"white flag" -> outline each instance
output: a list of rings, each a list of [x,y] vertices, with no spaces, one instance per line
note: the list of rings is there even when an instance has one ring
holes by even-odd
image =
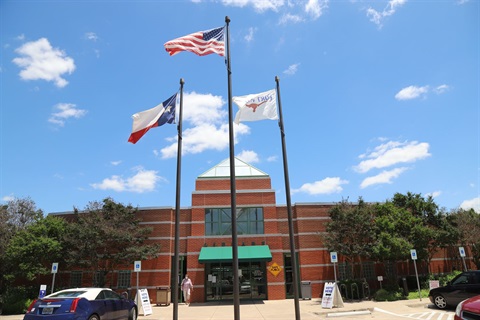
[[[236,103],[240,110],[236,114],[234,122],[238,124],[242,121],[255,121],[267,119],[274,120],[278,119],[277,109],[276,102],[276,93],[275,89],[257,94],[252,94],[243,96],[233,97],[232,101]]]

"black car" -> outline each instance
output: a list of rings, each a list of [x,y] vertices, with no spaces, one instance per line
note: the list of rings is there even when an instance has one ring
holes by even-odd
[[[445,309],[447,306],[454,307],[462,301],[464,300],[480,294],[480,271],[467,271],[458,275],[444,286],[442,287],[431,289],[429,293],[429,298],[432,303],[440,309]]]

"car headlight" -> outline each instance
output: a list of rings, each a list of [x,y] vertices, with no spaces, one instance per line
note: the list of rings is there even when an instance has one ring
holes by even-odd
[[[464,300],[460,302],[457,306],[455,312],[456,315],[461,318],[461,313],[463,305],[466,300]]]

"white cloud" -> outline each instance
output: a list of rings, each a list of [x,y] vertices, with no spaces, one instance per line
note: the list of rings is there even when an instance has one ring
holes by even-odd
[[[328,177],[320,181],[316,181],[312,183],[306,183],[302,185],[299,189],[295,189],[290,192],[294,193],[298,193],[303,192],[312,195],[325,194],[340,193],[343,189],[341,185],[350,183],[346,180],[343,180],[338,177]]]
[[[404,5],[407,1],[408,0],[393,0],[389,1],[386,7],[381,12],[376,10],[372,8],[371,7],[367,9],[367,17],[380,28],[381,28],[383,24],[383,20],[387,17],[391,16],[395,13],[398,8]]]
[[[372,153],[360,155],[359,158],[362,159],[367,158],[354,167],[354,170],[360,173],[365,173],[374,168],[383,168],[395,165],[401,163],[409,163],[424,159],[430,156],[428,143],[420,143],[416,141],[409,142],[407,141],[404,142],[390,141],[376,147]]]
[[[314,20],[319,18],[323,13],[324,10],[328,8],[328,0],[308,0],[307,4],[305,6],[305,12],[311,16],[312,16]]]
[[[290,23],[299,23],[304,21],[304,20],[301,16],[288,13],[284,14],[283,14],[281,18],[280,17],[278,25],[284,25]]]
[[[254,34],[257,30],[257,28],[251,27],[248,30],[248,34],[244,37],[245,41],[250,42],[254,40]]]
[[[88,32],[85,34],[85,38],[88,40],[90,40],[96,42],[98,40],[98,36],[93,32]]]
[[[118,161],[111,161],[111,164],[114,166],[116,166],[122,163],[122,161],[120,160],[116,160]]]
[[[184,129],[182,139],[182,155],[200,153],[206,150],[215,150],[219,151],[227,149],[229,145],[228,112],[223,108],[226,102],[221,97],[208,94],[201,94],[194,92],[184,94]],[[154,153],[164,159],[169,158],[176,157],[177,153],[177,137],[176,135],[167,139],[172,144],[160,150],[155,150]],[[249,134],[251,129],[244,124],[234,126],[235,144],[239,136]]]
[[[156,174],[159,172],[152,170],[146,170],[141,167],[138,167],[134,169],[136,172],[133,176],[126,178],[116,175],[114,175],[109,178],[105,178],[101,183],[94,183],[90,185],[95,189],[106,190],[112,190],[118,192],[131,192],[140,193],[152,191],[155,189],[157,183],[165,179]]]
[[[285,0],[260,0],[262,1],[256,0],[222,0],[222,3],[227,6],[241,7],[242,8],[246,6],[252,6],[256,11],[263,12],[269,10],[277,11],[277,10],[285,4]]]
[[[432,90],[437,94],[441,94],[449,90],[451,88],[447,85],[445,84],[438,86]]]
[[[431,196],[432,198],[436,198],[440,196],[443,193],[440,191],[434,191],[430,193],[426,193],[425,195],[426,197]]]
[[[360,188],[363,189],[369,186],[375,185],[378,184],[384,184],[386,183],[391,184],[393,179],[397,178],[405,171],[409,169],[405,167],[401,167],[403,168],[396,168],[388,171],[384,171],[379,174],[375,176],[369,177],[363,180],[361,184],[360,183]]]
[[[243,150],[236,156],[240,159],[248,163],[256,163],[260,162],[258,155],[255,151],[249,150]]]
[[[16,197],[12,194],[8,195],[7,195],[3,197],[2,196],[2,201],[6,202],[13,201],[15,198]]]
[[[424,86],[410,86],[402,89],[394,96],[398,100],[409,100],[419,98],[426,98],[427,94],[431,91],[438,95],[443,94],[451,88],[446,84],[441,85],[437,86],[432,89],[428,85]]]
[[[267,162],[276,162],[278,159],[278,157],[276,156],[271,156],[267,158]]]
[[[297,63],[290,65],[287,69],[282,72],[287,75],[292,75],[296,74],[297,70],[298,72],[298,68],[300,64],[301,63]]]
[[[466,200],[461,203],[460,208],[464,209],[465,210],[473,209],[476,212],[480,214],[480,196],[469,200]]]
[[[57,112],[52,113],[48,121],[56,125],[60,126],[64,126],[66,120],[73,117],[74,118],[78,118],[76,119],[83,117],[87,112],[86,110],[78,109],[77,109],[75,104],[67,103],[59,103],[54,107],[57,111]]]
[[[14,58],[13,61],[19,67],[24,68],[20,72],[21,79],[26,80],[39,80],[53,81],[57,87],[63,88],[69,83],[61,76],[66,73],[71,74],[76,68],[73,59],[69,57],[62,51],[58,49],[52,48],[49,42],[46,38],[42,38],[36,41],[26,43],[15,50],[21,57]]]
[[[417,98],[423,96],[425,96],[429,90],[429,87],[427,86],[420,87],[416,86],[410,86],[400,90],[394,97],[398,100],[409,100]]]

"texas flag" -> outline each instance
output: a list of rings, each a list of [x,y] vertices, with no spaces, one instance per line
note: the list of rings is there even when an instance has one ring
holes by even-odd
[[[152,128],[161,126],[166,123],[174,123],[175,119],[175,110],[177,97],[177,93],[162,103],[151,109],[137,113],[132,116],[133,120],[132,132],[128,140],[128,142],[135,144],[148,130]]]
[[[267,119],[274,120],[278,119],[277,109],[276,102],[276,93],[275,89],[273,89],[268,91],[256,94],[252,94],[243,96],[232,97],[232,101],[236,103],[240,110],[236,114],[234,122],[238,124],[242,121],[255,121]]]

